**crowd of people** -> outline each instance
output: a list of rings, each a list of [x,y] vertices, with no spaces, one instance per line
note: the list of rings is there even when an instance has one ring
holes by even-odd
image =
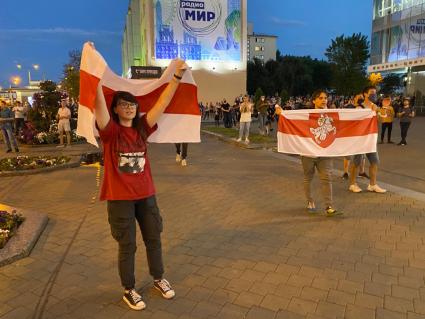
[[[291,97],[285,102],[281,103],[281,98],[276,96],[269,97],[261,96],[259,100],[254,103],[252,96],[247,95],[237,97],[231,106],[225,99],[219,102],[199,103],[203,121],[214,120],[215,126],[219,128],[222,123],[225,128],[237,127],[242,128],[237,142],[244,141],[249,144],[249,138],[250,124],[253,118],[258,119],[259,133],[268,136],[273,129],[272,123],[277,122],[278,117],[275,111],[277,106],[284,110],[288,110],[311,109],[315,107],[311,96]],[[401,136],[398,145],[407,146],[407,134],[415,114],[415,99],[407,96],[397,95],[393,96],[389,95],[376,95],[375,103],[378,120],[381,126],[380,144],[384,143],[385,136],[387,136],[387,143],[393,144],[392,135],[393,124],[397,120],[399,121]],[[364,92],[348,97],[328,94],[326,108],[331,109],[352,108],[365,108],[364,101],[365,103]],[[248,111],[247,102],[251,105]]]
[[[17,100],[10,103],[8,103],[4,100],[0,100],[0,123],[1,135],[8,154],[14,150],[17,154],[19,152],[18,141],[27,126],[31,126],[28,120],[28,113],[31,107],[27,101],[23,103]],[[57,123],[59,138],[59,143],[58,147],[71,146],[71,117],[76,116],[76,104],[70,105],[69,101],[66,97],[60,100],[60,105],[55,116]],[[66,136],[66,143],[64,143],[64,136]]]

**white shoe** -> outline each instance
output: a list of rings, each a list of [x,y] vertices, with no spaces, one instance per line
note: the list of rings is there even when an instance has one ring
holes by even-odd
[[[250,142],[248,138],[246,138],[245,141],[247,144]]]
[[[371,192],[381,193],[385,193],[388,191],[384,189],[383,189],[376,184],[374,185],[373,186],[369,184],[367,188],[367,190]]]
[[[181,166],[187,166],[187,163],[186,159],[183,159],[181,162]]]
[[[235,141],[240,142],[241,142],[241,140],[243,139],[239,138]]]
[[[180,155],[178,153],[176,156],[176,162],[179,163],[183,160],[182,159]]]
[[[352,184],[351,186],[350,184],[349,191],[350,191],[354,193],[358,193],[362,192],[362,189],[356,184]]]

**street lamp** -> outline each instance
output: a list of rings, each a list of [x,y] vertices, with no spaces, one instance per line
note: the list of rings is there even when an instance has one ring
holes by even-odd
[[[31,68],[32,68],[36,71],[38,71],[40,67],[39,64],[32,64],[30,68],[28,68],[28,84],[31,85]],[[17,65],[16,63],[16,67],[20,70],[22,70],[23,67],[22,64],[18,63]]]
[[[19,85],[20,84],[22,80],[21,77],[17,76],[12,76],[10,80],[15,86],[15,87]]]

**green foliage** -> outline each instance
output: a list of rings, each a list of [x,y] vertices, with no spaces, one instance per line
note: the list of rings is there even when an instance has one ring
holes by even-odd
[[[254,96],[254,101],[253,101],[255,104],[260,100],[261,96],[264,96],[264,92],[263,91],[260,87],[258,88],[257,89]]]
[[[342,35],[335,38],[327,49],[325,54],[332,66],[333,70],[333,76],[332,83],[338,94],[345,95],[350,95],[360,92],[368,82],[366,75],[366,67],[369,57],[369,42],[366,36],[359,33],[348,37]]]
[[[281,104],[282,105],[288,101],[290,96],[289,96],[288,92],[284,89],[283,89],[280,94]]]
[[[29,170],[39,168],[49,167],[64,164],[70,161],[70,157],[60,156],[18,156],[14,158],[5,158],[0,160],[0,171],[14,171]]]
[[[41,93],[35,93],[33,97],[34,101],[33,109],[28,112],[28,118],[34,125],[37,131],[48,131],[51,124],[57,113],[62,96],[60,92],[57,90],[57,86],[55,82],[49,80],[40,83]]]
[[[248,93],[252,95],[260,87],[267,96],[276,95],[280,92],[285,91],[288,96],[306,95],[317,89],[321,88],[330,87],[332,73],[330,64],[326,61],[322,61],[308,57],[282,56],[279,50],[276,53],[276,60],[271,60],[263,64],[261,61],[256,59],[252,62],[248,62],[248,78],[247,85]]]
[[[61,88],[67,92],[69,97],[77,101],[79,97],[80,68],[81,56],[81,50],[74,50],[69,52],[69,59],[68,63],[64,65],[62,79],[61,84]]]
[[[0,249],[2,249],[5,245],[8,240],[13,236],[17,229],[22,223],[25,219],[25,218],[21,216],[23,215],[17,214],[15,210],[10,213],[7,211],[0,210]]]
[[[380,88],[381,88],[380,92],[384,94],[392,94],[394,93],[402,87],[401,76],[397,74],[391,73],[384,77],[382,83],[381,81]]]

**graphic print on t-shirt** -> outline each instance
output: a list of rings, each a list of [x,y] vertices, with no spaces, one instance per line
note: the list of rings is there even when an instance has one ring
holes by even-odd
[[[141,173],[144,171],[145,163],[145,152],[137,152],[133,153],[132,152],[128,153],[119,153],[118,164],[119,170],[124,173],[135,174]]]

